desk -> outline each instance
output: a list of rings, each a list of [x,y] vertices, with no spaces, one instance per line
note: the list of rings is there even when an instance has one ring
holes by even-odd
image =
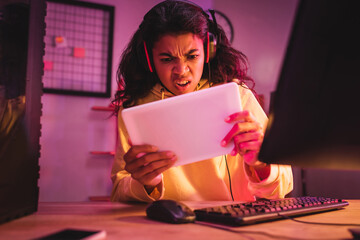
[[[66,228],[77,228],[95,230],[106,230],[108,240],[117,239],[157,239],[168,239],[172,240],[183,239],[205,239],[209,240],[214,239],[224,239],[228,240],[235,239],[279,239],[281,235],[285,239],[351,239],[352,237],[348,231],[346,226],[333,226],[317,225],[300,223],[289,220],[282,220],[241,227],[226,227],[231,230],[228,231],[204,225],[196,224],[185,224],[177,225],[153,221],[145,217],[145,212],[146,204],[131,204],[104,202],[83,202],[79,203],[39,203],[39,207],[36,213],[0,225],[0,239],[22,240],[36,238]],[[349,200],[350,205],[344,209],[301,217],[300,219],[306,221],[336,223],[360,223],[360,200]],[[187,205],[193,208],[208,206],[215,203],[207,202],[186,202]]]

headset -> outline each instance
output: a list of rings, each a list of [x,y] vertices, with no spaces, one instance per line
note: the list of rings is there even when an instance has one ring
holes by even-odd
[[[216,50],[217,38],[215,34],[209,31],[207,33],[204,45],[205,63],[209,63],[215,56],[216,54]],[[144,66],[152,73],[154,70],[154,65],[153,65],[150,52],[148,50],[147,42],[143,41],[143,47],[140,54],[139,53],[140,58],[144,58],[145,59],[140,59],[141,62],[145,62]],[[199,6],[191,2],[187,1],[174,1],[177,2],[182,2],[186,3],[190,5],[202,13],[206,18],[208,22],[208,26],[214,25],[214,30],[218,29],[217,28],[217,24],[214,11],[213,10],[209,10],[213,20],[210,20],[210,18],[208,14]],[[157,7],[157,6],[161,4],[156,5],[153,9]]]

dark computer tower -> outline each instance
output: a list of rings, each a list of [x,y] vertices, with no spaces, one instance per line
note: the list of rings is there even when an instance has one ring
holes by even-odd
[[[40,146],[39,142],[41,125],[40,123],[42,86],[44,41],[45,24],[44,22],[46,5],[44,0],[1,0],[0,5],[0,224],[32,213],[37,211],[39,190],[38,186]]]

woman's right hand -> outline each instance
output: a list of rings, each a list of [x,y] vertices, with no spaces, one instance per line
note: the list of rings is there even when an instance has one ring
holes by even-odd
[[[161,181],[161,173],[173,166],[177,159],[177,157],[174,153],[169,151],[159,152],[157,147],[150,145],[133,145],[129,150],[124,156],[124,161],[126,162],[125,169],[127,171],[131,174],[132,178],[138,181],[143,184],[146,190],[150,193]]]

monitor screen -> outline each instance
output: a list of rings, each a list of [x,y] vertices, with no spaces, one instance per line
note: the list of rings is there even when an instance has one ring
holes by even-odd
[[[41,102],[42,89],[43,59],[45,23],[45,0],[33,1],[10,0],[6,1],[0,0],[0,7],[0,224],[32,213],[37,211],[39,190],[38,183],[39,174],[40,138],[40,119],[42,107]]]
[[[360,169],[360,79],[359,75],[360,65],[360,39],[359,35],[360,23],[359,4],[355,1],[321,0],[304,0],[299,3],[277,87],[270,107],[269,122],[259,154],[259,159],[264,162],[269,163],[288,164],[300,167],[314,167],[334,169]]]

